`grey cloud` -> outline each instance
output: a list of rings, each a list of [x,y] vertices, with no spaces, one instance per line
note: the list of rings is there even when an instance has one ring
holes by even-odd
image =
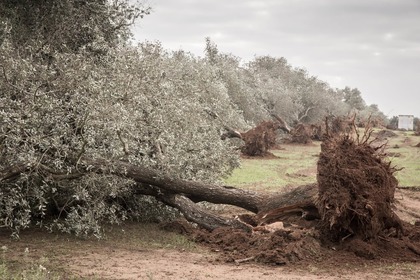
[[[182,48],[202,57],[205,37],[210,36],[221,51],[233,54],[242,58],[246,61],[252,59],[254,55],[269,55],[277,57],[285,57],[293,66],[304,67],[313,75],[333,80],[326,80],[333,86],[341,87],[348,86],[359,88],[367,101],[377,103],[384,112],[402,113],[420,115],[420,108],[415,108],[415,104],[420,104],[420,96],[417,92],[420,87],[418,76],[413,74],[420,72],[420,0],[355,0],[349,1],[327,0],[249,0],[245,1],[237,0],[202,0],[198,1],[188,0],[155,0],[152,4],[155,12],[146,18],[133,30],[138,40],[157,40],[162,41],[163,46],[173,49]],[[398,88],[400,97],[411,96],[409,102],[399,104],[393,101],[393,96]]]

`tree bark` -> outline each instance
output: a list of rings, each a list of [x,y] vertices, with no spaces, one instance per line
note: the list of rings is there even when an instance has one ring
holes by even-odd
[[[160,200],[168,205],[177,208],[184,216],[187,220],[196,223],[202,227],[206,229],[211,231],[219,227],[228,227],[239,228],[243,229],[247,231],[251,231],[251,226],[247,225],[243,223],[237,219],[233,218],[225,218],[210,212],[203,209],[198,206],[194,202],[190,200],[186,197],[178,194],[161,197],[163,198]]]
[[[154,196],[155,198],[164,203],[179,210],[188,221],[195,223],[206,229],[211,231],[219,227],[226,227],[241,228],[247,231],[251,230],[250,226],[240,221],[239,219],[222,217],[204,209],[185,196],[180,194],[164,193],[158,188],[154,186],[137,184],[135,188],[135,194],[148,195]]]

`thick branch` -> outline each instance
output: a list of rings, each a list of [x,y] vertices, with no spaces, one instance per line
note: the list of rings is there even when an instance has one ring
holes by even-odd
[[[139,183],[152,185],[158,187],[163,190],[173,193],[180,193],[190,197],[196,201],[206,201],[214,203],[235,205],[255,213],[258,212],[268,196],[256,192],[248,191],[227,186],[222,186],[190,181],[174,178],[159,171],[142,166],[136,166],[125,162],[117,161],[108,161],[99,159],[95,160],[84,158],[81,162],[86,170],[98,173],[108,173],[131,179]]]
[[[30,165],[19,164],[19,165],[12,166],[6,169],[2,170],[0,170],[0,183],[4,181],[10,180],[15,178],[25,171],[30,170]]]
[[[188,198],[182,195],[176,194],[172,194],[164,193],[158,188],[154,186],[149,185],[135,184],[135,194],[148,195],[153,196],[164,203],[179,210],[188,221],[198,224],[201,227],[211,231],[215,229],[215,228],[229,226],[229,227],[240,228],[250,231],[252,227],[236,219],[228,219],[205,210],[201,207]]]
[[[23,173],[28,172],[33,172],[40,171],[45,174],[50,178],[56,181],[78,179],[86,174],[78,172],[70,173],[62,173],[58,172],[51,168],[45,165],[41,164],[18,164],[5,169],[0,171],[0,183],[3,182],[13,180],[15,179]]]
[[[288,133],[290,133],[291,130],[287,123],[281,118],[276,114],[272,113],[271,112],[271,116],[278,121],[279,125],[279,128],[285,132]]]
[[[180,195],[167,195],[160,198],[164,203],[176,208],[181,211],[181,212],[187,220],[196,223],[200,226],[206,229],[211,231],[219,227],[226,227],[241,228],[250,231],[251,227],[235,219],[228,219],[214,214],[201,208],[196,204],[189,199],[184,196]]]
[[[307,117],[310,111],[311,110],[315,108],[316,107],[308,107],[305,112],[303,116],[302,114],[302,116],[298,118],[298,122],[300,122],[306,117]]]
[[[264,204],[259,208],[260,212],[266,212],[270,211],[274,209],[280,208],[292,205],[305,205],[307,206],[314,205],[318,195],[318,187],[316,183],[311,184],[303,185],[280,191],[282,192],[273,193],[266,199]]]
[[[226,131],[226,132],[221,135],[221,140],[225,140],[227,138],[236,138],[243,139],[241,133],[226,126],[224,127]]]

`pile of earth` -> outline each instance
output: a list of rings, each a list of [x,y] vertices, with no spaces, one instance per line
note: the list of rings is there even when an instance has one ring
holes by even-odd
[[[236,263],[255,262],[273,265],[301,264],[318,262],[333,263],[346,260],[342,263],[360,263],[361,259],[385,263],[402,262],[418,262],[420,258],[420,227],[409,224],[404,224],[405,230],[404,234],[400,239],[384,235],[375,242],[367,241],[351,237],[340,242],[333,242],[322,237],[321,231],[314,221],[312,225],[303,225],[298,223],[301,218],[296,218],[296,223],[284,223],[284,228],[271,230],[269,226],[265,226],[266,230],[257,230],[250,232],[244,230],[225,227],[218,228],[211,232],[206,230],[197,228],[184,221],[172,222],[164,225],[164,229],[184,234],[192,240],[209,248],[213,251],[219,253],[218,261]]]

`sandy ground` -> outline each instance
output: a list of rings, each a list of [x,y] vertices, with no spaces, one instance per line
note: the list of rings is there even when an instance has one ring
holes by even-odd
[[[419,279],[420,271],[420,258],[393,262],[384,262],[380,260],[368,260],[357,257],[352,253],[336,255],[332,250],[328,258],[313,259],[281,266],[258,264],[252,261],[237,264],[233,263],[226,263],[222,256],[221,252],[200,246],[194,250],[190,250],[167,248],[152,248],[136,243],[135,239],[130,241],[121,236],[121,240],[110,239],[101,241],[93,239],[81,240],[71,236],[56,234],[49,234],[44,231],[36,230],[22,232],[20,241],[12,241],[8,232],[0,230],[0,246],[6,246],[7,250],[2,252],[2,257],[12,262],[36,265],[42,262],[42,266],[47,270],[64,271],[65,279],[239,279],[243,280],[288,279],[348,279],[352,280],[367,279]],[[397,190],[396,197],[399,208],[404,210],[397,212],[403,219],[412,221],[420,212],[420,191]],[[122,225],[128,239],[139,233],[139,226]]]
[[[218,263],[215,259],[218,255],[174,251],[169,250],[132,251],[122,250],[106,252],[102,251],[91,251],[82,256],[70,258],[68,262],[68,269],[78,276],[89,276],[101,279],[225,279],[252,280],[263,279],[417,279],[420,272],[420,263],[413,264],[378,265],[372,266],[361,261],[360,267],[350,268],[344,263],[335,267],[324,268],[321,264],[316,264],[305,267],[272,266],[252,264],[243,264],[239,265]]]

